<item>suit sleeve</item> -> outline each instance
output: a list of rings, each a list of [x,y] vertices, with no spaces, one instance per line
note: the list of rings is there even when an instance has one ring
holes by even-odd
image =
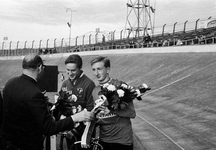
[[[72,129],[74,127],[74,123],[71,117],[68,117],[64,119],[57,121],[55,121],[53,117],[50,113],[47,106],[47,101],[42,93],[37,93],[39,94],[34,95],[31,100],[28,104],[31,112],[36,121],[36,122],[42,130],[44,135],[53,135],[58,133],[61,132]]]

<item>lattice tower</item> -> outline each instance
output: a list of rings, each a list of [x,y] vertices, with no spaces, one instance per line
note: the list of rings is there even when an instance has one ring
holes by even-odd
[[[154,2],[154,7],[150,2],[150,0],[137,0],[131,1],[133,0],[128,0],[127,5],[126,3],[127,9],[127,14],[125,27],[125,31],[124,36],[128,37],[128,38],[132,36],[135,37],[146,36],[147,34],[151,36],[153,36],[154,33],[155,7],[156,0]]]

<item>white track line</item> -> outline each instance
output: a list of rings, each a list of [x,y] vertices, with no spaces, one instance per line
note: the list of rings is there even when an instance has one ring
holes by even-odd
[[[195,73],[196,73],[210,66],[211,65],[215,64],[216,62],[214,62],[206,66],[195,71],[190,74],[179,79],[174,81],[175,82],[172,82],[166,85],[154,90],[143,95],[144,96],[148,95],[149,94],[153,93],[159,90],[167,87],[180,81],[185,79],[189,77]],[[177,146],[181,149],[184,150],[184,148],[183,148],[170,137],[164,133],[164,132],[159,129],[154,125],[139,115],[137,114],[138,117],[146,122],[153,127],[167,138],[171,141]]]
[[[138,115],[137,114],[138,117],[146,122],[153,127],[167,138],[177,146],[182,150],[186,150],[183,148],[177,143],[167,135],[162,131],[159,129],[154,125],[142,117]]]

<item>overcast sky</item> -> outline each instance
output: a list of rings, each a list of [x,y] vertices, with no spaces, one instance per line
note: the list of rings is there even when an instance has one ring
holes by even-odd
[[[98,28],[101,30],[111,31],[115,30],[119,31],[125,28],[126,23],[127,9],[126,4],[129,0],[0,0],[0,42],[2,42],[4,37],[8,37],[8,41],[25,41],[53,39],[58,38],[56,39],[68,38],[70,29],[67,25],[67,22],[70,22],[71,13],[66,11],[67,7],[76,11],[72,13],[72,38],[83,35]],[[155,4],[155,0],[142,0],[145,1],[149,1],[153,7],[156,7],[155,18],[155,26],[161,26],[166,23],[169,24],[174,24],[175,22],[179,22],[183,23],[187,20],[195,22],[198,18],[205,19],[211,16],[215,19],[216,9],[216,0],[156,0],[156,6]],[[139,0],[130,0],[134,2]]]

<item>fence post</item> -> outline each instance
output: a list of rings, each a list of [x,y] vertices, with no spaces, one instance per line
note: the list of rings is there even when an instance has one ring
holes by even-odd
[[[114,30],[113,33],[113,42],[115,39],[115,31],[117,30]]]
[[[34,49],[34,39],[32,42],[32,52],[34,52],[33,47]]]
[[[32,42],[32,50],[34,46],[34,39]]]
[[[49,39],[47,39],[46,49],[47,48],[48,50],[48,43]]]
[[[120,35],[120,40],[122,40],[122,34],[123,30],[121,30]]]
[[[184,26],[183,32],[185,33],[186,28],[186,24],[188,21],[189,20],[185,21]]]
[[[84,41],[85,35],[83,35],[83,40],[82,44],[84,47]]]
[[[98,31],[95,35],[95,45],[97,43],[97,39]]]
[[[201,19],[197,19],[196,22],[195,27],[195,31],[197,31],[197,27],[198,21]]]
[[[2,51],[4,51],[4,41],[2,44]]]
[[[162,32],[162,36],[164,36],[164,29],[166,25],[165,23],[163,26]]]
[[[56,37],[54,40],[54,48],[56,48]]]
[[[89,46],[91,43],[91,35],[93,34],[90,34],[89,37]]]
[[[173,36],[175,32],[175,27],[177,23],[176,21],[173,27]]]
[[[39,49],[41,49],[41,44],[42,40],[40,40],[39,45]]]
[[[19,40],[17,43],[17,48],[15,52],[17,53],[15,53],[17,57],[18,55],[18,48]]]
[[[25,49],[26,49],[26,45],[27,41],[25,41],[24,48]]]
[[[9,50],[7,54],[9,55],[7,56],[11,55],[11,45],[12,41],[10,41],[10,45]]]
[[[64,38],[62,38],[61,43],[61,52],[63,52],[63,42]]]

